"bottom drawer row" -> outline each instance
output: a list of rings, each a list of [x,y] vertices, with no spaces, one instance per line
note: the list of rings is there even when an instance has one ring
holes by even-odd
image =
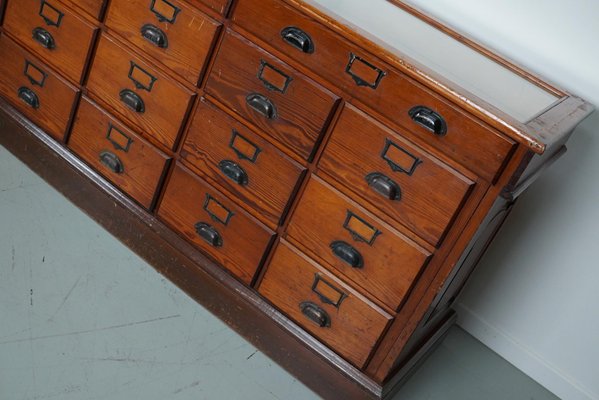
[[[363,368],[378,341],[393,317],[377,306],[315,262],[283,240],[277,248],[257,291],[289,317],[359,368]]]

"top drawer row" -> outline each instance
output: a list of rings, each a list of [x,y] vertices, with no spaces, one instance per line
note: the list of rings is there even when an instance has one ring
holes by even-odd
[[[513,141],[462,111],[416,82],[332,31],[323,25],[280,0],[239,0],[234,10],[233,19],[235,23],[283,53],[297,60],[345,92],[350,99],[356,99],[395,123],[406,128],[409,137],[418,141],[423,141],[457,161],[488,181],[495,180],[515,145]]]

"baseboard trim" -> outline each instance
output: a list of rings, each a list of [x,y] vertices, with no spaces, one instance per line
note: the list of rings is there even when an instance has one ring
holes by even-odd
[[[458,317],[458,325],[503,358],[561,399],[574,400],[599,400],[599,395],[594,394],[587,390],[574,379],[512,336],[487,321],[462,303],[454,304]]]

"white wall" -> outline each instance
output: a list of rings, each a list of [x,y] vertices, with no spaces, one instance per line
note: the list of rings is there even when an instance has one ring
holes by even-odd
[[[459,300],[460,323],[476,337],[533,378],[563,399],[599,399],[599,122],[598,112],[579,127],[570,143],[567,155],[559,162],[523,196]],[[599,99],[599,1],[587,0],[409,0],[413,4],[531,70],[597,105]]]

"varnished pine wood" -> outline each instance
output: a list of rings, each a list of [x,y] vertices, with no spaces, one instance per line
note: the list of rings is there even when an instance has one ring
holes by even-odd
[[[84,97],[80,104],[68,143],[69,147],[80,157],[101,174],[147,209],[151,209],[155,196],[163,177],[169,158],[101,108]],[[116,173],[101,163],[99,154],[105,151],[113,153],[122,161],[124,169],[123,173]],[[123,146],[127,142],[127,138],[131,140],[130,144]],[[109,134],[111,138],[116,144],[110,141]]]
[[[166,191],[162,191],[160,215],[170,228],[162,225],[40,132],[34,133],[56,153],[97,184],[138,221],[149,224],[165,239],[156,247],[174,249],[165,259],[182,250],[195,263],[191,269],[168,266],[162,270],[192,293],[197,293],[200,267],[233,291],[222,296],[238,295],[261,311],[251,315],[269,326],[272,341],[270,354],[315,387],[326,398],[388,397],[402,375],[402,365],[409,369],[452,318],[445,298],[459,262],[488,221],[490,211],[500,195],[526,178],[537,179],[536,172],[566,141],[574,127],[591,112],[592,106],[506,63],[506,67],[564,97],[561,102],[524,125],[422,66],[382,48],[367,32],[358,33],[302,0],[237,0],[233,21],[223,23],[230,28],[209,65],[212,72],[207,82],[208,96],[225,113],[198,116],[194,151],[207,162],[190,162],[189,154],[175,152],[196,92],[204,94],[163,62],[102,27],[126,59],[132,56],[187,95],[185,112],[172,114],[171,107],[181,110],[178,96],[160,93],[163,108],[159,114],[171,134],[158,123],[137,120],[118,108],[118,90],[108,84],[116,80],[115,57],[107,57],[104,74],[94,84],[109,87],[104,94],[89,90],[92,97],[115,113],[115,123],[140,134],[172,156],[189,158],[170,170]],[[243,195],[213,167],[225,153],[216,126],[227,120],[264,142],[264,149],[277,147],[329,182],[314,177],[295,192],[293,176],[304,168],[292,163],[297,170],[275,167],[261,172],[286,184]],[[378,269],[376,275],[362,276],[337,265],[325,243],[346,232],[334,224],[323,225],[327,215],[339,219],[351,207],[395,242],[387,247],[390,256],[401,250],[406,258],[432,255],[425,269],[412,265],[402,281],[395,283],[397,277]],[[383,170],[390,166],[381,159],[382,148],[375,144],[377,137],[393,137],[426,161],[415,170],[412,179],[424,165],[435,165],[426,173],[429,184],[414,191],[423,207],[391,216],[381,201],[371,201],[357,176],[360,165]],[[333,338],[302,316],[296,303],[309,278],[288,267],[295,258],[302,269],[322,274],[356,298],[358,313],[346,313],[346,298],[333,318],[336,328],[341,321],[347,328]],[[209,192],[235,213],[231,221],[245,221],[233,230],[227,223],[225,243],[234,242],[232,248],[211,248],[196,235],[194,224],[207,216],[197,195]],[[283,123],[268,125],[245,106],[245,87],[263,90],[287,108]],[[438,138],[412,125],[405,112],[412,102],[426,104],[442,114],[450,124],[448,135]],[[358,87],[345,71],[349,50],[386,72],[378,88]],[[311,59],[281,41],[279,23],[307,25],[318,44]],[[299,247],[299,251],[283,239],[273,254],[270,245],[280,239],[258,219],[273,225],[285,197],[293,197],[294,216],[276,231]],[[310,335],[195,250],[199,249],[247,285],[266,285],[274,304],[315,335]],[[189,4],[217,21],[224,21],[224,2],[189,0]],[[34,165],[40,164],[9,136],[1,139]],[[32,130],[27,121],[9,110],[7,124]],[[355,64],[353,69],[364,77],[376,78],[366,65]],[[91,130],[95,124],[76,121],[73,143],[78,141],[79,124]],[[468,186],[459,190],[440,191],[456,180]],[[144,240],[131,230],[129,245],[139,246]],[[239,323],[256,328],[251,318],[237,316]],[[97,23],[86,13],[79,17],[93,28]],[[273,85],[265,85],[259,78],[261,60],[268,63],[260,76]],[[78,150],[81,155],[94,149],[92,141]],[[372,317],[373,325],[363,328],[358,321]],[[145,200],[160,189],[145,187]],[[30,118],[43,126],[49,122],[32,114]],[[296,354],[301,362],[309,360],[305,367],[292,364]],[[532,157],[532,153],[547,150],[547,158]],[[261,282],[257,277],[263,263],[266,271]],[[360,245],[369,260],[373,259],[366,246]],[[350,104],[341,113],[336,104]],[[288,96],[299,82],[302,89]],[[136,185],[133,178],[120,186]],[[395,153],[402,164],[406,154]],[[81,109],[84,115],[88,102],[84,99]],[[319,143],[325,139],[329,142],[325,150]],[[323,300],[310,291],[313,301]],[[213,298],[210,304],[218,304],[221,298]],[[406,256],[416,249],[421,255]],[[71,198],[82,198],[73,190]],[[310,160],[316,154],[318,166]],[[325,380],[314,371],[325,373]],[[183,167],[183,163],[202,177]],[[59,67],[59,75],[68,73]],[[346,116],[352,110],[354,119]]]
[[[250,284],[262,262],[265,253],[268,248],[275,233],[256,220],[215,189],[177,164],[170,178],[163,198],[159,206],[158,215],[161,219],[204,252],[208,254],[221,265],[246,284]],[[198,221],[209,224],[222,236],[222,247],[217,247],[212,246],[202,239],[195,230],[195,225]],[[226,224],[222,222],[226,217],[217,222],[204,208],[208,195],[230,211],[230,220]]]
[[[281,0],[282,3],[288,4],[346,39],[378,56],[384,61],[397,68],[403,73],[443,96],[496,129],[504,133],[516,141],[524,145],[537,154],[542,154],[548,146],[533,125],[522,123],[452,82],[450,78],[441,76],[434,72],[426,66],[402,55],[390,51],[376,38],[366,32],[359,32],[344,23],[333,18],[307,1],[301,0]],[[562,100],[575,97],[535,76],[535,75],[487,49],[468,38],[444,26],[443,30],[459,41],[482,53],[495,54],[491,58],[518,74],[563,97]],[[566,108],[556,107],[549,109],[537,118],[542,121],[550,121],[564,117],[568,120],[581,121],[575,116],[570,117],[571,112],[576,114],[578,108],[593,109],[588,103],[581,101],[587,105],[573,104]],[[400,0],[393,1],[416,16],[438,27],[444,25]],[[564,134],[568,131],[560,131]]]
[[[277,49],[300,61],[321,76],[339,87],[351,98],[356,98],[405,128],[410,135],[423,138],[434,147],[439,149],[462,164],[467,165],[486,179],[493,181],[503,166],[513,147],[513,142],[499,133],[463,112],[373,55],[350,43],[315,21],[310,19],[286,5],[280,0],[243,0],[237,5],[233,20]],[[354,54],[383,71],[385,75],[376,89],[366,86],[359,86],[346,71],[350,54]],[[448,133],[442,137],[437,137],[417,124],[409,117],[408,110],[420,105],[429,107],[443,116],[448,125]],[[303,53],[282,40],[280,31],[287,26],[295,26],[307,32],[314,42],[315,50],[313,54]],[[366,72],[356,71],[361,72],[366,79]]]
[[[62,140],[65,135],[75,103],[79,96],[79,90],[63,78],[39,59],[21,47],[4,33],[0,38],[0,55],[3,59],[0,63],[0,93],[29,118],[45,129],[49,133],[58,140]],[[27,88],[33,91],[39,100],[39,108],[35,109],[21,99],[18,94],[19,88]],[[39,84],[34,84],[25,73],[27,62],[31,63],[28,74]]]
[[[348,193],[353,193],[362,198],[370,206],[380,210],[417,233],[434,245],[438,245],[444,234],[470,192],[474,182],[411,143],[403,137],[404,132],[393,131],[351,105],[347,105],[343,111],[318,165],[322,172],[341,183],[340,189]],[[401,189],[401,199],[391,201],[373,190],[365,179],[367,175],[378,171],[396,182]],[[384,157],[403,168],[407,172],[395,171]],[[388,151],[384,153],[387,141],[393,142]],[[412,166],[414,170],[410,176]]]
[[[181,152],[181,157],[192,169],[214,180],[231,192],[236,194],[247,205],[254,208],[263,216],[278,224],[304,171],[303,167],[294,162],[265,140],[202,98],[194,116]],[[223,161],[233,161],[247,174],[247,184],[240,184],[225,175],[218,165]]]
[[[282,240],[275,251],[275,254],[259,287],[259,292],[280,309],[308,331],[327,344],[359,368],[363,366],[381,334],[392,317],[372,304],[353,289]],[[346,296],[338,307],[326,303],[311,289],[317,276],[325,280]],[[330,327],[320,327],[301,313],[300,303],[310,301],[316,304],[328,313],[331,319]]]
[[[319,139],[324,130],[338,98],[315,82],[303,76],[255,45],[228,30],[221,46],[206,85],[206,91],[239,114],[306,159],[310,158]],[[269,88],[258,78],[263,60],[291,79],[284,93]],[[247,105],[246,97],[253,93],[258,93],[269,98],[276,108],[276,116],[270,120]]]
[[[120,115],[133,124],[146,135],[153,137],[170,149],[175,148],[194,94],[191,90],[178,83],[142,58],[125,47],[107,34],[103,33],[100,39],[91,70],[87,85],[91,97],[100,104],[106,104]],[[122,102],[119,93],[124,89],[132,90],[143,100],[146,110],[142,113],[136,112]],[[128,77],[133,63],[142,69],[136,68],[137,73],[146,78],[151,75],[156,79],[149,91],[145,89],[138,89],[134,81]]]
[[[197,5],[203,5],[208,7],[213,10],[219,14],[223,15],[227,14],[230,5],[233,0],[187,0],[190,4]]]
[[[340,193],[314,175],[303,194],[303,198],[293,215],[287,230],[290,241],[317,259],[323,260],[323,265],[329,265],[333,272],[342,274],[363,289],[362,293],[367,297],[377,299],[393,310],[397,310],[416,279],[431,256],[431,252],[418,245],[350,199]],[[349,244],[360,253],[364,261],[363,268],[353,268],[334,254],[330,245],[336,241],[343,241]],[[353,215],[348,222],[349,212]]]
[[[151,2],[146,0],[112,0],[106,19],[106,26],[139,48],[143,53],[153,57],[155,62],[161,63],[183,77],[192,84],[196,85],[205,66],[221,24],[183,1],[179,0],[170,0],[168,4],[161,0],[157,0],[154,6],[156,11],[163,14],[168,18],[174,17],[174,22],[160,21],[158,17],[151,9]],[[167,48],[161,48],[150,42],[141,35],[141,28],[149,23],[162,30],[169,42]]]
[[[60,26],[48,25],[40,14],[40,0],[9,0],[7,4],[6,14],[3,26],[9,32],[20,42],[50,65],[59,70],[76,83],[81,81],[88,58],[92,42],[98,28],[61,3],[57,0],[50,0],[46,2],[65,15],[60,19]],[[45,48],[32,38],[32,31],[39,27],[45,29],[52,35],[56,46],[53,50]]]

